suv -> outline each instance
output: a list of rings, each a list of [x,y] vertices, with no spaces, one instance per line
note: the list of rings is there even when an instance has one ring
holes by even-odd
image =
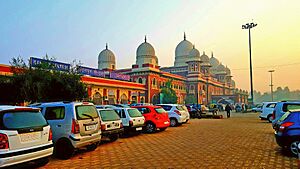
[[[35,160],[41,164],[41,165],[45,165],[48,161],[48,157],[52,155],[53,151],[52,137],[52,133],[49,125],[38,109],[25,107],[9,106],[0,106],[0,167],[5,167],[26,162]]]
[[[63,159],[67,159],[71,157],[76,149],[80,148],[85,147],[89,150],[96,150],[97,146],[101,139],[100,120],[99,116],[96,109],[92,103],[84,102],[51,102],[47,103],[43,103],[31,105],[32,107],[36,107],[41,109],[43,115],[50,125],[53,132],[54,152],[57,157]]]
[[[137,108],[142,114],[145,118],[145,123],[144,130],[149,133],[152,133],[156,131],[156,129],[163,131],[170,125],[170,121],[168,115],[168,114],[162,107],[158,106],[149,105],[147,106],[134,106],[131,108]]]
[[[170,119],[170,126],[173,127],[177,126],[183,123],[187,123],[189,121],[190,117],[189,113],[180,105],[176,104],[158,104],[158,106],[160,106],[167,111]]]
[[[262,112],[261,113],[259,117],[263,120],[267,120],[271,123],[273,119],[272,114],[275,107],[277,103],[278,102],[263,102]]]
[[[273,129],[279,119],[283,116],[286,112],[294,110],[300,110],[300,102],[298,101],[281,101],[283,102],[278,102],[273,112],[273,119],[275,119],[272,122]]]
[[[109,141],[115,141],[120,137],[118,136],[124,132],[122,122],[118,114],[112,109],[97,109],[99,113],[101,121],[101,126],[102,136],[111,140]]]
[[[122,121],[123,127],[124,125],[124,130],[127,131],[133,130],[134,131],[141,131],[143,126],[144,126],[145,119],[144,117],[138,109],[134,108],[118,108],[114,109],[118,114],[120,117]]]
[[[300,142],[300,120],[299,122],[300,116],[300,111],[291,112],[290,110],[290,112],[286,112],[278,121],[277,125],[275,127],[275,135],[276,141],[278,145],[284,148],[288,148],[291,153],[296,156],[298,155],[298,145]]]

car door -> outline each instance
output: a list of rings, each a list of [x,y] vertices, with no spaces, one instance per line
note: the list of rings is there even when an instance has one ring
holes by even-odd
[[[268,103],[265,108],[264,110],[264,114],[266,117],[271,114],[272,114],[276,105],[276,103]]]

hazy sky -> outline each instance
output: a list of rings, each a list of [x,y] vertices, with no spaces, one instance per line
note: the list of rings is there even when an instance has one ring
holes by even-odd
[[[155,0],[41,0],[23,0],[0,0],[0,64],[8,64],[12,57],[20,55],[26,59],[32,56],[42,57],[47,53],[62,62],[71,62],[75,59],[81,61],[86,66],[97,68],[98,53],[105,48],[105,43],[109,43],[109,48],[115,53],[117,61],[117,68],[128,68],[135,62],[136,50],[139,44],[143,42],[145,34],[147,36],[148,42],[152,44],[158,57],[160,66],[173,66],[175,57],[175,47],[183,38],[183,31],[187,33],[187,39],[192,42],[201,53],[205,51],[210,57],[211,51],[224,64],[231,68],[233,77],[238,87],[249,91],[249,65],[248,34],[247,30],[242,30],[240,25],[253,21],[259,25],[251,30],[252,46],[254,89],[261,91],[269,91],[270,75],[267,70],[274,69],[274,86],[288,86],[292,90],[300,89],[300,77],[299,73],[300,61],[300,0],[294,0]]]

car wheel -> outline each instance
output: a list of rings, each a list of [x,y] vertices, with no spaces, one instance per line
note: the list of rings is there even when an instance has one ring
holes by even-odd
[[[94,144],[89,145],[86,147],[88,151],[93,151],[97,148],[98,144],[96,143]]]
[[[109,136],[110,141],[112,142],[116,141],[119,137],[119,135],[118,134],[114,134],[114,135]]]
[[[273,121],[272,115],[268,115],[267,119],[269,123],[272,123],[272,119]]]
[[[75,150],[73,146],[69,140],[65,139],[61,140],[60,140],[56,143],[55,148],[55,154],[57,158],[62,159],[68,159],[74,154]]]
[[[173,118],[171,119],[170,120],[170,126],[173,127],[177,126],[178,124],[177,120]]]
[[[168,128],[160,128],[160,131],[164,131]]]
[[[155,125],[152,123],[147,123],[145,127],[146,132],[149,133],[153,133],[156,129]]]
[[[296,140],[298,141],[294,141],[291,143],[289,149],[290,147],[290,152],[293,154],[291,155],[298,156],[298,151],[299,153],[298,148],[298,144],[299,146],[300,141]]]

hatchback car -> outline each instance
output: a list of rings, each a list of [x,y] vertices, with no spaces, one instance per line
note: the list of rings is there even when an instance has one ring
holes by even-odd
[[[277,124],[275,127],[275,136],[277,144],[282,147],[285,148],[289,149],[290,152],[294,155],[298,155],[298,150],[299,152],[298,145],[300,142],[300,111],[296,111],[294,112],[287,112],[279,119]]]
[[[54,152],[57,157],[63,159],[67,159],[71,157],[76,149],[85,147],[89,150],[96,150],[97,146],[101,139],[100,120],[99,116],[96,109],[92,103],[84,102],[50,102],[48,103],[43,103],[30,105],[41,109],[42,113],[50,125],[53,132]]]
[[[117,112],[112,109],[97,109],[99,113],[101,121],[101,127],[102,137],[105,138],[109,138],[111,142],[112,141],[116,141],[119,137],[124,131],[121,119],[117,113]]]
[[[145,122],[144,131],[146,131],[148,133],[152,133],[156,131],[158,129],[162,131],[163,131],[169,127],[170,123],[170,121],[168,115],[168,114],[162,107],[158,106],[149,105],[147,106],[134,106],[131,108],[137,108],[142,114],[145,118]]]
[[[279,119],[283,116],[286,112],[296,110],[300,110],[300,102],[298,101],[280,101],[282,102],[278,102],[275,107],[272,114],[272,118],[274,119],[272,122],[272,123],[273,129]]]
[[[34,108],[11,106],[0,106],[0,167],[5,167],[35,160],[36,161],[43,165],[48,162],[48,157],[52,155],[53,151],[52,137],[52,133],[49,125],[43,116],[38,109]]]
[[[277,103],[278,102],[264,102],[263,104],[262,111],[259,117],[262,119],[260,120],[267,120],[271,123],[273,119],[272,114]]]
[[[138,109],[134,108],[118,108],[114,109],[118,114],[120,117],[122,121],[123,127],[124,125],[124,130],[125,132],[134,131],[142,131],[145,122],[145,118],[144,117]]]
[[[175,104],[158,104],[158,106],[160,106],[165,110],[167,111],[169,116],[170,122],[170,126],[173,127],[177,126],[183,123],[187,123],[188,122],[190,118],[189,114],[181,105]]]

